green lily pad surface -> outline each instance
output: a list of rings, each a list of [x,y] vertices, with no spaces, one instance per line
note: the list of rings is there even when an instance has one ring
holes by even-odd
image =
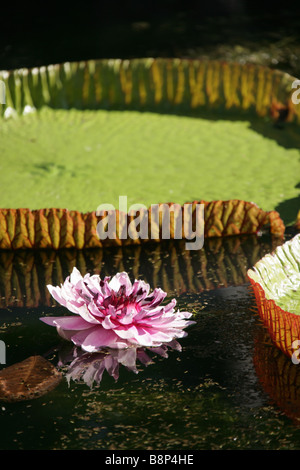
[[[255,265],[254,270],[250,270],[248,273],[253,280],[261,285],[264,290],[267,299],[273,299],[279,307],[288,312],[300,315],[300,235],[296,235],[293,239],[286,242],[272,253],[265,256]]]
[[[33,113],[0,121],[0,183],[1,187],[0,208],[17,208],[26,207],[32,209],[56,207],[85,212],[96,210],[100,204],[109,203],[119,208],[119,196],[127,196],[128,208],[133,204],[145,204],[148,208],[152,203],[165,202],[183,203],[194,200],[240,199],[254,202],[264,210],[278,209],[281,205],[283,210],[279,211],[285,223],[291,223],[295,220],[299,204],[300,138],[292,124],[278,129],[271,120],[254,117],[248,120],[227,118],[216,115],[212,118],[193,117],[133,111],[81,110],[56,110],[45,107]]]

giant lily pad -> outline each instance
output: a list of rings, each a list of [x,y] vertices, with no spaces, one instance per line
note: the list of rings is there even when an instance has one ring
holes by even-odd
[[[95,211],[100,204],[111,203],[118,209],[119,195],[127,195],[129,205],[137,203],[147,206],[173,201],[181,205],[187,202],[202,201],[213,206],[206,236],[222,236],[240,233],[258,233],[263,218],[268,223],[277,218],[275,232],[282,234],[284,226],[278,219],[278,207],[282,208],[282,219],[285,224],[295,222],[297,210],[300,138],[297,130],[300,120],[299,108],[291,100],[294,78],[285,73],[260,66],[208,61],[172,59],[138,59],[132,60],[95,60],[0,72],[0,77],[6,87],[6,105],[2,107],[0,150],[4,157],[1,163],[0,182],[6,189],[0,199],[1,248],[55,248],[100,246],[95,233]],[[226,225],[227,207],[232,207],[231,225]],[[250,201],[254,201],[261,209],[255,211]],[[282,167],[286,176],[282,180]]]
[[[248,271],[248,275],[254,291],[260,315],[270,334],[273,341],[283,352],[289,356],[293,355],[295,351],[299,349],[300,339],[300,235],[296,235],[295,237],[287,241],[281,246],[277,247],[273,253],[265,255],[262,259],[255,264],[254,268]]]
[[[26,400],[31,400],[42,396],[52,390],[58,385],[62,378],[62,374],[47,360],[40,356],[30,356],[30,357],[19,363],[10,366],[0,371],[0,401],[9,402],[16,402]]]

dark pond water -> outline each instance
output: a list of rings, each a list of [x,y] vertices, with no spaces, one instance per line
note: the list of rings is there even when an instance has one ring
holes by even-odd
[[[167,358],[149,351],[139,351],[136,373],[120,363],[118,381],[105,370],[101,382],[91,387],[83,380],[67,382],[68,363],[62,368],[64,378],[57,387],[40,398],[16,403],[0,403],[0,449],[88,449],[123,450],[144,449],[148,450],[275,449],[300,449],[300,403],[299,399],[300,369],[272,345],[256,313],[254,300],[246,275],[247,270],[260,258],[275,247],[276,243],[266,236],[258,238],[250,236],[206,241],[203,249],[197,251],[185,251],[184,244],[180,244],[83,251],[0,253],[0,281],[1,311],[0,338],[6,345],[6,367],[35,354],[45,357],[56,365],[71,353],[71,344],[58,337],[55,329],[39,321],[40,316],[66,314],[65,309],[54,304],[47,293],[46,284],[60,284],[76,265],[80,271],[112,275],[119,271],[127,271],[132,279],[140,278],[150,283],[151,287],[161,287],[168,292],[168,298],[176,297],[180,309],[193,311],[197,325],[189,327],[187,337],[180,340],[182,351],[169,349]],[[94,356],[89,360],[103,365],[103,358]],[[145,352],[152,360],[146,367],[143,362]],[[115,365],[119,359],[114,355]]]

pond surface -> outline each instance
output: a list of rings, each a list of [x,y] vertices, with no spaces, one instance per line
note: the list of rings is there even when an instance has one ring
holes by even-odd
[[[0,339],[6,343],[6,367],[32,356],[41,354],[55,365],[64,361],[62,369],[64,377],[57,387],[40,398],[14,403],[0,402],[1,449],[93,449],[117,450],[276,449],[299,449],[300,430],[299,426],[300,412],[299,399],[300,369],[272,345],[258,317],[246,273],[258,259],[275,248],[276,242],[267,236],[250,236],[206,241],[203,250],[186,252],[182,243],[100,250],[48,252],[0,252],[0,276],[1,314]],[[176,297],[179,309],[193,311],[196,324],[188,328],[188,336],[180,340],[182,351],[169,348],[167,358],[154,351],[139,351],[135,372],[120,363],[115,378],[105,369],[101,381],[90,386],[82,377],[79,381],[67,380],[66,375],[69,371],[67,358],[72,352],[72,345],[57,335],[56,331],[39,320],[43,315],[66,315],[66,309],[56,305],[47,293],[46,284],[60,284],[76,265],[81,272],[100,273],[101,277],[125,270],[132,279],[139,278],[149,282],[152,288],[161,287],[169,293],[167,299]],[[89,361],[103,366],[103,358],[94,356]],[[145,352],[152,361],[144,366]],[[113,364],[119,364],[115,353]]]

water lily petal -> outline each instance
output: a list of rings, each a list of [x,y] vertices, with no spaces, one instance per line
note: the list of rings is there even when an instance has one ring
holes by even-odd
[[[51,285],[47,285],[47,287],[50,293],[55,300],[60,304],[64,306],[66,306],[66,300],[61,294],[61,288],[57,286],[55,287]]]
[[[81,317],[88,322],[92,324],[99,324],[100,320],[93,315],[91,313],[88,309],[87,305],[85,304],[78,308],[78,312]]]
[[[80,346],[84,350],[88,352],[95,352],[104,347],[112,348],[112,349],[116,348],[119,349],[128,347],[127,341],[120,340],[113,330],[108,330],[101,327],[92,327],[92,328],[85,330],[79,332],[72,336],[72,340],[76,346]]]
[[[43,317],[39,319],[43,321],[43,322],[51,326],[59,327],[63,329],[70,330],[79,330],[86,329],[91,327],[90,323],[89,323],[79,316],[66,316],[64,317]]]
[[[78,269],[75,267],[74,267],[72,272],[69,278],[71,284],[76,286],[77,283],[82,281],[82,276]]]
[[[141,303],[142,306],[147,306],[147,308],[154,308],[160,304],[165,298],[167,294],[163,290],[159,288],[155,288],[150,296],[146,297]]]
[[[132,284],[128,275],[126,272],[120,272],[122,273],[117,273],[111,280],[108,285],[109,285],[110,289],[111,289],[117,293],[123,285],[128,296],[132,289]]]

